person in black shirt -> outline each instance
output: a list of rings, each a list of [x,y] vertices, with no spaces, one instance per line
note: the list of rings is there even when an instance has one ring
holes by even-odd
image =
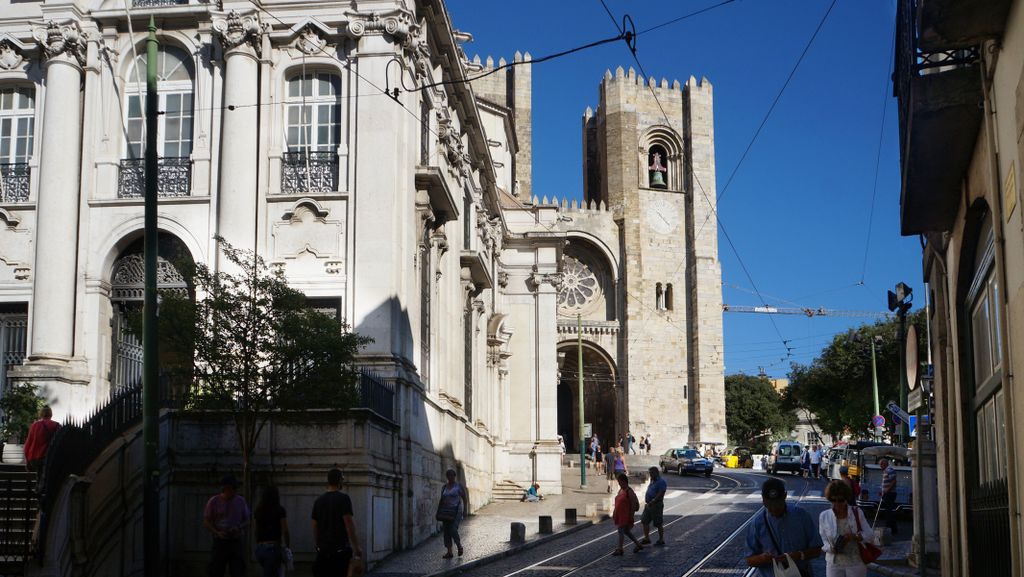
[[[313,568],[314,577],[343,577],[347,575],[349,562],[353,557],[362,558],[362,551],[357,538],[351,498],[339,490],[343,478],[341,470],[335,468],[329,471],[327,477],[328,490],[315,501],[312,513],[312,530],[316,548],[316,557]]]
[[[264,489],[260,503],[256,508],[254,513],[256,540],[256,557],[262,568],[264,577],[278,577],[280,568],[285,561],[284,549],[290,547],[290,538],[285,510],[280,504],[279,489],[275,486],[269,486]]]

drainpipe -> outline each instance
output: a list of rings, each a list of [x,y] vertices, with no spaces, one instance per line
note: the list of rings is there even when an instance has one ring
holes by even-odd
[[[1000,310],[997,320],[1002,336],[1002,361],[1001,366],[1005,415],[1012,415],[1014,404],[1014,389],[1010,367],[1012,366],[1012,349],[1009,345],[1010,335],[1008,330],[1007,315],[1005,256],[1005,240],[1003,228],[1002,200],[998,145],[996,134],[996,112],[991,83],[997,63],[1001,47],[996,41],[982,45],[980,70],[983,95],[984,117],[987,144],[989,151],[989,204],[992,210],[995,259],[995,270],[1001,287]],[[1020,571],[1021,532],[1018,522],[1020,516],[1018,501],[1017,459],[1015,451],[1011,449],[1006,456],[1007,462],[1007,478],[1011,541],[1018,544],[1011,547],[1011,564]],[[1006,439],[1016,439],[1014,420],[1010,418],[1004,423]]]

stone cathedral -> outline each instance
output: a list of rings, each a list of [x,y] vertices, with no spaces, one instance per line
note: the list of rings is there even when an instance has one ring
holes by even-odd
[[[146,25],[152,15],[158,23],[160,289],[189,292],[178,264],[184,260],[222,267],[216,235],[261,255],[316,307],[372,339],[358,359],[378,391],[351,416],[321,422],[316,436],[290,426],[270,426],[253,466],[271,481],[285,463],[290,507],[305,508],[320,488],[324,466],[342,465],[372,561],[419,542],[434,530],[433,507],[446,467],[456,467],[476,509],[491,500],[497,483],[539,481],[549,494],[561,491],[559,434],[572,450],[580,436],[578,377],[583,376],[583,428],[606,442],[626,434],[650,435],[655,452],[698,442],[725,442],[721,281],[713,207],[716,201],[712,85],[706,80],[668,83],[617,68],[600,79],[595,107],[581,116],[583,191],[542,190],[533,180],[531,56],[517,53],[508,61],[466,56],[467,40],[442,0],[267,1],[133,0],[130,12],[122,0],[0,1],[0,394],[14,383],[32,383],[53,407],[57,420],[84,419],[139,382],[142,349],[126,318],[141,305],[144,62]],[[230,433],[212,434],[215,422],[171,410],[165,412],[167,462],[174,465],[161,484],[169,516],[166,551],[183,575],[205,555],[206,542],[191,525],[178,525],[172,512],[199,510],[222,472],[238,471],[239,458]],[[139,440],[138,427],[127,421],[118,441],[77,477],[100,480],[61,495],[102,504],[139,479],[134,468],[104,476]],[[109,545],[130,538],[131,521],[97,525],[81,551],[95,568],[137,563],[130,550]],[[74,505],[56,505],[50,531],[61,531]],[[311,537],[302,524],[292,533],[296,551]]]

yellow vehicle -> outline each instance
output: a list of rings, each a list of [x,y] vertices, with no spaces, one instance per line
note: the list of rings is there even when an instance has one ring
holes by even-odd
[[[734,447],[726,452],[722,459],[724,466],[728,468],[749,468],[753,467],[753,461],[751,449],[747,447]]]
[[[859,468],[861,451],[869,447],[878,446],[884,446],[887,444],[878,442],[866,440],[860,440],[849,442],[842,442],[838,443],[831,448],[826,455],[827,461],[827,478],[834,480],[842,478],[839,471],[842,466],[848,466],[850,477],[859,477],[861,472]]]

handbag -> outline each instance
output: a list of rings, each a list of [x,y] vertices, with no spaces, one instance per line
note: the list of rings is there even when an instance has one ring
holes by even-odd
[[[444,505],[444,487],[442,487],[442,492],[435,517],[437,521],[444,522],[451,522],[456,520],[458,513],[458,503],[453,507]]]
[[[883,551],[873,543],[858,542],[860,558],[865,565],[872,563],[880,557]],[[862,531],[860,517],[860,511],[855,507],[851,509],[854,515],[859,533]]]
[[[350,561],[348,567],[348,572],[347,577],[363,577],[366,572],[366,562],[360,557],[353,557]]]

